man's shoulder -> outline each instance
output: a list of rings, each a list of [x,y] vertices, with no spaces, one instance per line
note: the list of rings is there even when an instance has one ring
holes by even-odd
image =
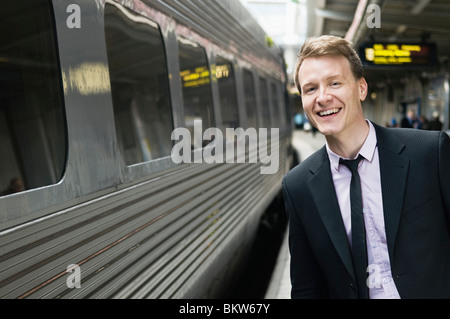
[[[407,128],[387,128],[380,126],[376,127],[378,143],[380,146],[380,143],[393,142],[393,139],[405,145],[422,145],[424,146],[432,144],[436,141],[438,141],[441,132],[437,131],[430,131],[422,130]]]
[[[308,157],[289,171],[283,178],[283,184],[288,185],[291,183],[298,185],[299,181],[311,176],[311,170],[313,170],[321,164],[326,158],[327,154],[326,154],[325,146],[320,149]]]

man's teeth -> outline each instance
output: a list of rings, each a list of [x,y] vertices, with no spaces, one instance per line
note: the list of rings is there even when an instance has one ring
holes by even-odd
[[[339,109],[337,108],[333,108],[335,109],[326,110],[328,111],[319,112],[320,117],[321,116],[325,116],[337,113],[339,112]]]

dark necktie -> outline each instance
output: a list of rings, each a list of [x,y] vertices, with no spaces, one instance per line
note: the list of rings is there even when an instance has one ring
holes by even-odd
[[[340,159],[340,163],[348,167],[352,173],[352,176],[350,186],[351,212],[352,254],[355,273],[357,281],[358,297],[362,299],[368,299],[368,290],[366,281],[367,279],[367,257],[363,208],[360,179],[358,171],[358,164],[363,158],[360,154],[356,160],[346,160]]]

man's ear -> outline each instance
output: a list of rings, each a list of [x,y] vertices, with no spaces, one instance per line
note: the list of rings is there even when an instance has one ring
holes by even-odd
[[[368,85],[364,77],[362,77],[359,81],[360,96],[360,100],[363,101],[365,100],[368,94]]]

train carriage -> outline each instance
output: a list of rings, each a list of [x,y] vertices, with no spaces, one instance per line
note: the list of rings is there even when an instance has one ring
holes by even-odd
[[[0,183],[5,189],[0,198],[0,298],[210,298],[222,296],[248,252],[263,214],[280,192],[281,179],[291,166],[291,114],[286,97],[286,74],[281,50],[270,42],[263,31],[238,1],[163,0],[70,0],[23,0],[4,3],[1,10],[0,53]],[[227,128],[279,129],[279,136],[266,147],[277,148],[279,164],[275,173],[261,174],[264,163],[247,160],[261,148],[248,144],[245,162],[238,162],[234,154],[231,161],[178,163],[173,159],[174,129],[185,128],[191,134],[193,147],[188,154],[195,159],[195,152],[204,152],[208,142],[198,145],[194,137],[198,130],[196,123],[202,123],[201,131],[214,127],[225,133]],[[233,137],[223,147],[237,144]]]

